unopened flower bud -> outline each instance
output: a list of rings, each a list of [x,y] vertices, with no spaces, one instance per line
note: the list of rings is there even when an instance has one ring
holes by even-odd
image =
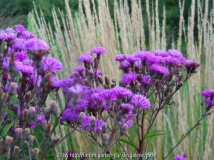
[[[16,93],[17,83],[13,82],[10,83],[10,87],[9,91],[10,95],[15,95]]]
[[[128,125],[127,124],[123,124],[123,125],[120,129],[120,134],[123,135],[127,132],[128,128]]]
[[[23,121],[27,121],[28,120],[29,110],[28,109],[24,109],[23,114]]]
[[[108,76],[105,76],[105,83],[108,87],[109,83],[109,79]]]
[[[30,138],[29,143],[30,146],[33,146],[33,144],[35,137],[31,135],[28,137]]]
[[[35,148],[33,153],[35,154],[33,155],[38,155],[39,153],[39,149],[37,148]]]
[[[187,157],[187,153],[184,153],[183,157],[186,158]]]
[[[96,78],[98,78],[98,82],[101,84],[103,84],[103,80],[101,75],[100,75]]]
[[[13,77],[16,70],[15,65],[15,58],[16,60],[15,54],[13,51],[10,55],[9,66],[9,70],[12,76]]]
[[[15,131],[17,139],[21,139],[22,137],[23,129],[21,128],[17,128]]]
[[[29,107],[29,113],[31,118],[35,118],[36,116],[35,107]]]
[[[31,139],[30,138],[30,129],[28,128],[26,128],[24,132],[24,138],[27,140]]]
[[[25,94],[25,102],[28,102],[31,96],[31,93],[29,92]]]
[[[178,90],[183,86],[183,82],[181,80],[176,87],[176,90]]]
[[[61,139],[57,134],[54,139],[51,141],[50,148],[51,148],[55,145],[59,143]]]
[[[105,134],[107,130],[107,123],[103,123],[102,126],[102,130],[103,134]]]
[[[17,159],[19,151],[19,146],[15,146],[12,154],[12,157]]]
[[[77,124],[79,125],[83,123],[82,122],[85,117],[85,113],[83,112],[81,112],[77,120]]]
[[[6,136],[5,142],[7,145],[11,145],[13,141],[13,138],[9,136]]]
[[[41,88],[47,86],[49,81],[51,78],[52,77],[51,73],[47,72],[49,73],[46,73],[46,74],[42,80],[40,84],[40,86]]]
[[[44,115],[47,122],[50,118],[50,107],[45,107],[44,110]]]
[[[52,125],[49,121],[48,123],[45,123],[44,128],[45,126],[45,131],[46,137],[49,137],[52,129]]]
[[[109,139],[109,135],[108,134],[105,134],[103,135],[102,144],[104,148],[107,144]]]
[[[90,117],[91,126],[94,130],[95,127],[95,117],[93,116]]]
[[[97,69],[98,67],[98,59],[96,57],[94,60],[94,68]]]
[[[54,113],[54,115],[57,115],[58,111],[58,106],[56,102],[57,101],[51,101],[50,104],[50,113]]]
[[[113,83],[111,84],[111,88],[113,88],[117,85],[114,83]]]
[[[89,85],[89,83],[88,78],[85,78],[84,81],[85,85]]]

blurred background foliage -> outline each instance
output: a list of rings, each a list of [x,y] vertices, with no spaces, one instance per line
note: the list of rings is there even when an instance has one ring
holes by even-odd
[[[34,6],[33,5],[33,1],[36,5],[37,10],[41,9],[43,13],[45,18],[51,25],[54,30],[54,24],[52,16],[52,7],[59,8],[60,10],[65,12],[65,5],[64,0],[0,0],[0,29],[4,29],[9,26],[13,26],[16,24],[21,24],[25,26],[26,28],[28,25],[27,16],[29,12],[33,10]],[[162,12],[164,5],[166,9],[166,23],[167,21],[166,28],[166,33],[168,33],[167,37],[170,41],[170,39],[173,35],[177,35],[178,30],[179,26],[179,0],[163,0],[159,1],[159,19],[161,22],[163,17]],[[79,0],[69,0],[69,2],[72,14],[73,16],[78,10],[78,8]],[[184,18],[186,21],[190,12],[191,1],[190,0],[186,0],[185,3]],[[108,0],[110,11],[112,18],[114,17],[114,0]],[[146,5],[144,0],[141,0],[141,4],[143,9],[142,11],[145,16],[144,20],[146,25]],[[150,8],[155,5],[153,0],[150,0]],[[213,4],[213,1],[210,1],[209,3],[210,9]],[[128,0],[128,4],[130,7],[131,3],[131,0]],[[149,33],[146,30],[145,33]],[[97,1],[95,0],[95,4]],[[197,35],[194,36],[197,37]],[[187,26],[187,21],[186,24]]]

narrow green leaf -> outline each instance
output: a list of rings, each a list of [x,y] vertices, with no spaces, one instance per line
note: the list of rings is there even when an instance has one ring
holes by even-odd
[[[182,134],[179,141],[181,141],[179,142],[183,141],[185,135],[183,134]]]
[[[206,125],[204,126],[209,125],[207,126],[212,126],[212,125],[205,123],[199,123],[199,125]]]
[[[105,157],[105,158],[100,159],[102,160],[110,160],[112,158],[110,158]]]
[[[5,108],[3,108],[3,111],[7,112],[9,114],[15,117],[17,117],[13,111]]]
[[[14,121],[12,122],[6,126],[3,130],[2,135],[2,137],[4,137],[10,128],[14,125]]]
[[[106,120],[111,116],[109,115],[107,115]]]
[[[152,137],[163,135],[167,134],[165,133],[149,133],[151,134],[147,134],[144,138],[144,140]]]
[[[59,120],[57,115],[56,115],[54,120],[53,129],[55,129],[59,123]]]
[[[131,142],[124,139],[119,139],[119,141],[123,142],[135,148],[136,149],[138,148]]]
[[[162,110],[165,109],[172,107],[170,106],[166,106],[162,108]]]

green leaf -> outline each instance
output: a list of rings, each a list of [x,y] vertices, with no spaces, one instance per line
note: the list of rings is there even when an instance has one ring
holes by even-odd
[[[135,148],[136,149],[138,148],[131,142],[124,139],[119,139],[119,141],[123,142]]]
[[[199,125],[205,125],[212,126],[212,125],[205,123],[199,123]]]
[[[2,137],[4,137],[10,128],[14,125],[14,121],[12,122],[6,126],[3,130],[2,135]]]
[[[106,120],[107,122],[107,120],[110,116],[111,115],[107,115]]]
[[[13,111],[5,108],[3,108],[3,111],[7,112],[9,114],[15,117],[17,117]]]
[[[182,134],[179,141],[181,141],[179,142],[183,141],[185,134]]]
[[[147,134],[144,138],[144,140],[149,138],[161,135],[165,135],[167,133],[149,133],[151,134]]]
[[[110,158],[105,157],[105,158],[100,159],[102,160],[110,160],[112,158]]]
[[[59,120],[57,115],[56,115],[54,120],[53,129],[55,129],[59,123]]]
[[[166,106],[161,109],[167,109],[171,107],[172,106]]]

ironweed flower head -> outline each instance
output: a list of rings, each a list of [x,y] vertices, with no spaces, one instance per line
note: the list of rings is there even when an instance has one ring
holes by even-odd
[[[33,74],[34,70],[34,69],[31,64],[27,63],[20,62],[16,61],[15,66],[16,66],[16,70],[21,72],[22,74],[28,76],[26,75],[30,75]]]
[[[138,74],[131,72],[126,74],[125,74],[122,79],[122,82],[128,84],[132,83],[130,82],[135,82],[138,76]]]
[[[145,96],[141,95],[134,95],[132,98],[131,102],[135,105],[134,106],[140,109],[149,109],[149,108],[151,105],[149,101]]]
[[[149,75],[145,75],[143,76],[142,77],[142,81],[141,81],[143,85],[149,85],[151,82],[151,77]]]
[[[26,27],[25,29],[23,25],[16,25],[15,27],[17,32],[23,33],[22,32],[26,31]]]
[[[213,96],[214,98],[214,91],[210,89],[211,90],[206,90],[201,93],[203,97],[204,96],[206,98]]]
[[[149,51],[141,51],[136,53],[135,52],[134,56],[142,60],[143,61],[145,61],[150,57],[155,55],[151,52]]]
[[[34,56],[41,56],[41,57],[45,54],[39,55],[41,51],[43,54],[44,52],[48,52],[50,48],[49,47],[46,42],[45,42],[42,40],[34,38],[27,40],[24,44],[25,48],[29,50],[31,54],[32,53]]]
[[[129,68],[130,67],[130,63],[126,60],[125,60],[121,62],[120,63],[120,68],[125,71],[127,71]]]
[[[153,71],[158,74],[163,75],[168,75],[169,73],[169,69],[161,65],[157,64],[152,64],[149,68],[149,70]]]
[[[81,73],[85,71],[85,67],[83,66],[78,66],[80,67],[76,67],[74,71],[79,72],[77,73]]]
[[[94,53],[98,55],[102,55],[106,53],[106,49],[103,47],[94,47],[93,49],[92,47],[91,53]]]
[[[132,96],[132,92],[128,89],[121,87],[116,87],[112,89],[111,88],[112,93],[118,98],[121,99],[127,97],[131,97]]]
[[[92,63],[93,58],[91,54],[90,53],[86,53],[86,54],[80,56],[78,60],[79,61],[83,63],[87,63],[88,64]]]
[[[52,57],[43,57],[42,60],[42,71],[49,71],[54,74],[56,74],[57,71],[60,70],[58,71],[63,71],[63,67],[62,63],[58,60]]]
[[[169,55],[169,53],[165,50],[155,50],[155,53],[154,51],[155,56],[168,57]]]
[[[138,58],[132,55],[125,55],[125,59],[131,64],[134,64],[138,59]]]
[[[176,155],[174,159],[177,160],[189,160],[187,158],[183,156],[177,155],[177,157]]]
[[[23,61],[28,58],[28,54],[27,54],[24,52],[16,52],[15,55],[17,60],[22,61]]]
[[[183,58],[183,57],[182,53],[177,50],[173,49],[169,49],[168,52],[170,56],[177,58]]]
[[[121,62],[124,60],[126,59],[124,58],[126,58],[124,54],[120,54],[115,56],[115,60]]]

